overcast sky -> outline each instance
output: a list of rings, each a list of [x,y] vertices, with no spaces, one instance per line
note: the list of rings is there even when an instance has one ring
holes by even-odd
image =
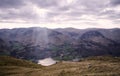
[[[81,28],[116,28],[116,27],[120,28],[120,0],[0,0],[0,28],[9,28],[28,27],[39,27],[58,28],[63,28],[68,27]]]

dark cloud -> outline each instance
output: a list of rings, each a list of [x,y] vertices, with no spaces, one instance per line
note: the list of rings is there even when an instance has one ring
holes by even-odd
[[[24,1],[25,0],[0,0],[0,8],[15,8],[23,6],[25,4]]]
[[[115,6],[120,5],[120,0],[111,0],[111,4]]]
[[[44,7],[45,8],[55,6],[57,5],[58,0],[29,0],[34,4],[36,4],[40,7]]]

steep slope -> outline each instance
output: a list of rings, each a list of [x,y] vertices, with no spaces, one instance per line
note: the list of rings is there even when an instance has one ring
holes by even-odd
[[[93,48],[94,46],[98,46],[98,48],[97,47],[94,49],[93,50],[95,50],[96,49],[97,52],[100,48],[101,54],[104,49],[104,51],[103,54],[110,54],[110,53],[114,55],[117,55],[117,53],[120,54],[120,51],[118,51],[120,49],[120,44],[110,39],[109,39],[107,37],[103,36],[100,32],[97,31],[89,31],[83,34],[80,39],[82,39],[82,41],[87,41],[87,42],[90,42],[93,43],[93,46],[92,45],[89,45],[89,46],[92,46],[91,48]],[[108,51],[106,51],[107,49]],[[96,44],[94,45],[94,44]],[[117,50],[117,51],[116,50]],[[115,53],[116,52],[116,53]]]
[[[118,43],[114,41],[107,38],[100,33],[101,32],[95,31],[89,31],[85,33],[81,36],[81,38],[82,40],[95,42],[96,43],[98,43],[104,46],[109,46],[110,45],[112,46]]]
[[[9,47],[9,43],[8,45],[4,40],[0,38],[0,55],[10,55],[10,52],[8,51]]]
[[[82,58],[90,56],[109,55],[118,56],[120,55],[120,50],[119,52],[120,46],[120,44],[112,40],[107,38],[100,33],[101,32],[95,31],[88,31],[84,33],[79,37],[79,39],[75,41],[75,39],[73,44],[71,40],[71,43],[64,43],[64,45],[53,47],[57,49],[55,53],[55,57],[54,55],[55,59],[57,57],[59,59],[65,60],[69,59],[67,60],[72,59],[78,59],[84,57]]]
[[[114,28],[116,29],[111,29],[105,30],[107,29],[102,29],[96,30],[100,32],[104,35],[104,36],[110,39],[120,43],[120,29],[118,28]]]
[[[4,54],[12,56],[18,58],[30,60],[34,61],[45,58],[52,57],[56,59],[69,60],[78,59],[84,57],[100,55],[105,55],[120,56],[120,46],[119,39],[120,35],[119,33],[120,29],[76,29],[72,28],[60,29],[51,29],[43,28],[33,27],[31,28],[27,28],[9,29],[1,29],[0,32],[0,39],[2,39],[1,44],[0,46],[3,47],[4,42],[5,44],[3,49],[2,47],[0,54]]]

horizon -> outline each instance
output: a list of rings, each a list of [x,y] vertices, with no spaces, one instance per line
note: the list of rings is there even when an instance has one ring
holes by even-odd
[[[19,29],[24,28],[22,29],[27,28],[25,29],[34,28],[40,28],[51,29],[55,30],[53,29],[76,29],[80,30],[91,29],[120,29],[119,27],[107,28],[93,28],[95,27],[91,28],[81,28],[69,27],[64,27],[60,28],[62,27],[55,28],[43,27],[37,26],[33,26],[31,27],[19,27],[7,28],[0,28],[0,30],[3,29]]]

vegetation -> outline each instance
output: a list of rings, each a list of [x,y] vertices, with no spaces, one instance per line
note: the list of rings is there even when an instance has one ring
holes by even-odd
[[[34,61],[48,57],[51,57],[58,60],[64,60],[68,61],[70,60],[79,59],[91,56],[101,56],[105,55],[120,56],[120,39],[119,32],[120,34],[120,29],[109,29],[111,30],[105,29],[88,29],[84,30],[72,29],[54,29],[36,28],[19,28],[17,29],[1,29],[0,32],[0,55],[4,55],[11,56],[17,58]],[[46,29],[46,33],[45,31]]]
[[[17,59],[12,57],[6,56],[1,56],[0,59],[0,76],[120,76],[120,57],[103,56],[91,57],[85,59],[79,62],[75,62],[63,61],[59,62],[56,64],[51,66],[45,67],[42,66],[37,64],[32,63],[32,62],[19,59]]]
[[[31,71],[35,69],[38,69],[39,67],[39,69],[43,67],[37,64],[35,64],[29,61],[18,59],[12,57],[6,56],[0,56],[0,76],[7,76],[12,75],[12,76],[16,74],[20,74],[20,76],[23,72],[23,74],[27,72]]]

